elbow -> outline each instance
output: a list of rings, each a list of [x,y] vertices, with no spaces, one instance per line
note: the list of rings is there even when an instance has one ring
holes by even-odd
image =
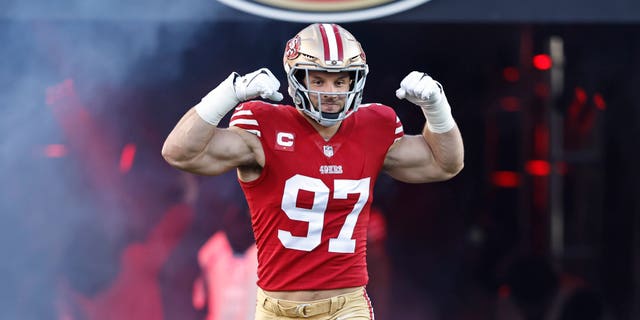
[[[165,161],[175,168],[183,169],[184,167],[185,160],[182,152],[181,152],[179,147],[170,144],[165,142],[161,150],[161,154]]]
[[[440,181],[444,181],[449,180],[456,176],[461,172],[464,167],[464,163],[463,161],[459,161],[457,162],[451,163],[445,167],[441,168],[443,169],[443,173],[441,177]]]
[[[176,162],[177,164],[177,158],[175,152],[165,143],[162,148],[161,153],[162,156],[166,162],[173,166]]]
[[[451,168],[449,168],[449,172],[452,176],[452,177],[457,175],[457,174],[461,172],[464,167],[464,162],[462,159],[451,166]]]

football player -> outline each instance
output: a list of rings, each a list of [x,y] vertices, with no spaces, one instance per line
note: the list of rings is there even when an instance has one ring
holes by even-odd
[[[360,104],[369,68],[361,45],[350,32],[335,24],[312,24],[302,30],[286,43],[283,60],[293,105],[273,104],[254,99],[259,97],[276,101],[283,100],[278,79],[268,69],[263,68],[242,76],[234,72],[183,116],[164,143],[162,155],[173,166],[196,174],[218,175],[236,168],[238,179],[250,207],[254,234],[258,250],[258,301],[255,319],[312,317],[316,319],[374,319],[373,310],[365,290],[368,279],[366,260],[366,233],[374,185],[381,170],[399,181],[417,183],[448,180],[463,168],[463,142],[442,86],[424,72],[411,72],[401,82],[395,94],[400,99],[405,99],[422,108],[427,123],[421,135],[404,135],[402,124],[391,107],[376,103]],[[220,120],[235,107],[228,129],[217,127]]]

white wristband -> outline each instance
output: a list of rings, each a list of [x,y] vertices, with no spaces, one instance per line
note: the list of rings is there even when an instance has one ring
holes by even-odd
[[[238,74],[234,72],[226,79],[204,97],[201,100],[195,107],[196,113],[205,121],[215,126],[217,126],[221,119],[240,102],[236,95],[234,87],[234,81]]]
[[[444,133],[450,131],[455,125],[455,121],[452,116],[451,112],[451,108],[445,95],[442,94],[440,99],[434,103],[421,107],[425,116],[427,123],[428,128],[431,132],[438,133]]]

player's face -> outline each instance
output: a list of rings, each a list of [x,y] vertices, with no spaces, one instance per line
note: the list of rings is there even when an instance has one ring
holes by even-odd
[[[320,105],[322,109],[321,112],[333,113],[341,111],[344,106],[346,99],[346,95],[338,93],[344,93],[349,91],[351,81],[349,73],[347,72],[332,73],[320,71],[308,71],[308,79],[304,79],[309,90],[314,91],[319,91],[324,93],[318,94],[309,93],[309,98],[316,109]],[[321,103],[318,103],[319,98]]]

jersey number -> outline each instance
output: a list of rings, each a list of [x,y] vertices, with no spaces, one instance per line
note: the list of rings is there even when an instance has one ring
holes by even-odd
[[[305,251],[311,251],[321,244],[321,237],[324,224],[324,215],[329,201],[330,189],[319,179],[301,175],[296,175],[286,180],[281,207],[288,217],[293,220],[306,222],[309,224],[307,233],[305,237],[294,236],[288,231],[278,229],[278,237],[285,248]],[[370,177],[358,180],[352,180],[338,179],[334,180],[334,186],[333,199],[347,199],[348,194],[359,194],[359,197],[352,210],[347,216],[337,238],[330,238],[328,251],[339,253],[355,253],[355,239],[352,239],[353,232],[360,213],[369,198]],[[313,205],[310,209],[297,207],[296,202],[300,189],[314,193]]]

